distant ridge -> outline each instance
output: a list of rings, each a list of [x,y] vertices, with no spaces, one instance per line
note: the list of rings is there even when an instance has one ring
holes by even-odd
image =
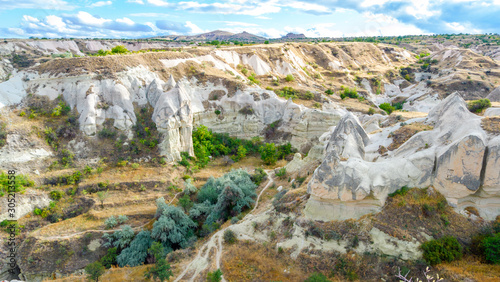
[[[173,35],[154,37],[155,38],[159,38],[173,40],[178,40],[201,41],[211,41],[215,40],[222,41],[233,41],[258,42],[264,41],[267,39],[244,31],[240,33],[235,34],[230,32],[219,30],[209,32],[193,36],[179,35]]]
[[[308,38],[303,34],[298,34],[292,33],[288,33],[288,34],[280,38],[285,39],[303,39]]]

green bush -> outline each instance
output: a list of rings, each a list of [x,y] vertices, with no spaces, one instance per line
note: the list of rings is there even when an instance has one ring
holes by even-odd
[[[117,254],[117,248],[115,247],[108,249],[106,255],[101,258],[100,261],[103,266],[107,269],[112,268],[110,267],[117,264],[116,260]]]
[[[6,128],[6,124],[4,122],[0,122],[0,148],[4,146],[6,143],[7,133]]]
[[[332,95],[334,93],[332,89],[328,89],[324,92],[328,95]]]
[[[491,107],[491,103],[489,99],[481,99],[473,101],[472,101],[468,103],[468,107],[469,111],[475,113],[479,113],[483,111],[485,109]]]
[[[97,261],[90,264],[85,267],[85,272],[87,273],[88,277],[89,280],[98,282],[97,281],[99,280],[99,277],[103,275],[105,271],[105,267],[98,261]]]
[[[52,200],[56,200],[56,201],[61,199],[64,194],[62,191],[58,190],[53,190],[55,191],[51,191],[49,195]]]
[[[450,236],[446,236],[436,240],[431,240],[426,242],[421,245],[421,249],[423,250],[423,256],[426,261],[431,265],[435,265],[444,262],[449,262],[460,259],[462,256],[462,247],[459,243],[455,237]]]
[[[156,262],[155,266],[147,270],[144,274],[145,278],[150,279],[152,278],[153,281],[159,280],[161,282],[168,281],[171,276],[173,276],[170,266],[166,261],[165,257],[165,252],[164,248],[161,243],[155,241],[149,249],[148,248],[148,253],[154,257]]]
[[[255,174],[251,175],[251,179],[258,187],[262,182],[262,181],[266,179],[267,178],[267,174],[265,172],[262,168],[256,168],[254,173]]]
[[[352,89],[347,87],[341,86],[341,91],[340,95],[341,99],[345,99],[346,97],[350,98],[357,99],[359,96],[357,92],[356,88],[352,88]]]
[[[497,233],[495,236],[489,237],[483,240],[482,245],[484,249],[484,254],[487,262],[489,263],[496,264],[500,264],[500,233]]]
[[[215,270],[217,271],[212,272],[208,272],[207,275],[207,282],[218,282],[222,281],[222,271],[219,269]]]
[[[379,108],[383,110],[388,114],[390,114],[396,109],[389,103],[383,103],[379,105]]]
[[[237,240],[236,234],[232,230],[228,229],[226,229],[223,234],[224,242],[228,244],[232,244],[236,242]]]
[[[105,225],[107,229],[115,227],[118,223],[117,219],[112,215],[113,216],[111,216],[105,220]]]
[[[291,82],[295,80],[294,76],[290,74],[288,74],[285,78],[285,79],[287,82]]]
[[[287,167],[283,167],[280,169],[276,172],[275,171],[275,175],[281,179],[285,179],[286,175],[287,175],[286,168]]]
[[[276,148],[274,143],[268,143],[263,146],[261,146],[259,150],[261,157],[261,158],[265,164],[269,165],[273,165],[277,162],[278,158],[278,152]]]
[[[34,181],[30,180],[29,177],[21,174],[16,174],[15,177],[15,181],[16,182],[12,183],[12,175],[2,171],[0,175],[0,196],[2,196],[6,194],[9,190],[9,186],[14,186],[14,189],[10,189],[11,192],[23,192],[27,187],[31,187],[34,186]],[[11,179],[8,179],[10,175]]]
[[[181,208],[169,205],[166,204],[164,198],[159,198],[157,201],[157,210],[156,214],[158,219],[153,225],[151,236],[154,240],[162,243],[165,248],[166,252],[187,247],[195,238],[194,233],[194,229],[198,225],[190,219],[182,210]]]
[[[393,197],[397,195],[401,195],[402,196],[406,195],[409,190],[411,189],[406,186],[403,186],[403,187],[399,189],[392,193],[388,194],[389,197]]]
[[[119,45],[115,46],[115,47],[111,49],[111,53],[114,54],[123,54],[129,52],[129,51],[125,46],[121,45]]]

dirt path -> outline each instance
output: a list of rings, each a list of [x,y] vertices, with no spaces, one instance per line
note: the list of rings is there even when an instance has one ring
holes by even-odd
[[[85,234],[91,232],[111,233],[122,229],[120,228],[115,228],[117,229],[105,230],[99,229],[87,230],[80,232],[70,234],[66,235],[56,236],[49,236],[47,237],[38,235],[39,231],[39,230],[35,231],[30,235],[40,239],[49,241],[58,240],[62,240]],[[140,230],[149,223],[150,222],[143,224],[143,225],[132,228],[135,231]],[[174,198],[168,203],[169,205],[176,199],[178,195],[182,193],[183,192],[178,192],[180,193],[175,194]],[[50,226],[49,224],[45,227]]]
[[[210,259],[210,254],[212,249],[215,248],[215,261],[216,269],[220,269],[220,263],[222,256],[223,247],[222,242],[224,231],[228,228],[224,228],[215,233],[200,249],[196,256],[185,268],[182,272],[173,282],[181,281],[183,277],[185,281],[195,281],[196,278],[198,278],[199,274],[211,266]],[[258,206],[259,201],[261,196],[264,192],[273,182],[268,170],[265,170],[269,180],[265,187],[261,191],[258,196],[256,200],[255,205],[251,212],[246,215],[242,220],[244,220],[251,214],[255,211]],[[184,278],[185,276],[189,273],[195,273],[189,278]],[[221,281],[226,281],[223,276]]]

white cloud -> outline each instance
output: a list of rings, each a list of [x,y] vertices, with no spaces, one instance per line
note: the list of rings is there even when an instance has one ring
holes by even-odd
[[[134,3],[139,4],[143,4],[145,3],[141,0],[127,0],[127,3]]]
[[[28,15],[24,15],[23,18],[24,21],[28,22],[32,22],[35,23],[40,21],[36,18],[32,17]]]
[[[186,27],[190,28],[191,30],[191,34],[197,34],[207,32],[203,30],[196,25],[189,21],[186,22]]]
[[[440,14],[441,12],[442,11],[435,10],[431,10],[429,0],[419,0],[421,1],[417,1],[411,2],[413,6],[409,6],[405,9],[408,14],[411,15],[417,19],[426,19]]]
[[[272,18],[264,16],[256,16],[255,18],[259,19],[263,19],[268,20],[272,19]]]
[[[217,22],[223,23],[227,26],[241,26],[246,27],[259,26],[258,24],[245,22],[227,21],[214,21]]]
[[[121,23],[123,23],[129,25],[134,25],[135,23],[135,22],[128,18],[124,17],[123,19],[117,19],[116,22]]]
[[[1,0],[0,10],[23,9],[34,9],[57,10],[72,10],[77,7],[70,4],[66,1],[60,0],[24,0],[20,1],[16,0]]]
[[[96,2],[88,6],[88,7],[92,8],[96,7],[100,7],[110,5],[112,5],[112,1],[100,1]]]
[[[76,18],[77,18],[79,23],[85,25],[93,26],[98,27],[102,27],[104,23],[111,22],[111,19],[97,18],[90,14],[86,12],[81,11],[77,13]]]
[[[132,13],[134,14],[130,14],[130,16],[135,17],[146,17],[150,18],[157,17],[176,17],[178,16],[173,16],[169,14],[163,13]]]
[[[167,7],[171,7],[172,5],[172,4],[162,0],[147,0],[148,3],[154,5],[154,6]]]
[[[322,14],[324,14],[331,13],[330,9],[324,6],[317,4],[304,2],[294,1],[292,2],[284,2],[286,3],[281,5],[311,13]]]

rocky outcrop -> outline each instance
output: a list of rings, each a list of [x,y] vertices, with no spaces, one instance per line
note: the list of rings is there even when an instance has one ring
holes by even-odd
[[[16,193],[16,202],[15,218],[10,217],[7,209],[8,205],[8,197],[1,197],[0,200],[1,204],[0,207],[2,207],[0,210],[0,222],[6,220],[17,220],[21,218],[27,214],[32,212],[36,208],[42,209],[50,205],[50,199],[47,194],[32,190],[27,190],[24,194]]]
[[[325,158],[314,174],[307,188],[311,196],[306,208],[306,214],[312,218],[326,220],[351,218],[378,211],[383,205],[388,194],[404,186],[421,188],[432,186],[447,198],[450,204],[460,210],[466,208],[465,200],[478,209],[483,217],[490,219],[500,207],[500,197],[496,194],[500,187],[500,177],[498,171],[498,137],[490,140],[480,126],[481,117],[471,113],[467,109],[465,101],[455,93],[444,100],[432,110],[424,122],[435,127],[432,131],[423,131],[416,134],[394,152],[385,157],[381,156],[374,161],[366,160],[364,154],[365,147],[369,142],[367,138],[361,138],[366,134],[354,117],[346,115],[331,135]],[[488,197],[488,205],[483,205],[478,201],[474,201],[469,197],[479,197],[484,201],[485,192],[492,197]],[[328,210],[330,213],[321,213],[320,210]]]

